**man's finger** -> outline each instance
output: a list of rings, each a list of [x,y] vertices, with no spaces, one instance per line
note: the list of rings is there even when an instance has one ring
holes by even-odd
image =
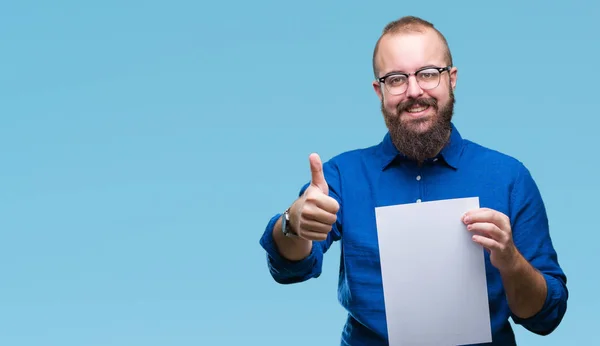
[[[311,184],[319,188],[323,193],[328,194],[328,187],[324,176],[322,164],[321,160],[318,154],[314,153],[309,156],[311,172]]]
[[[473,238],[473,241],[479,244],[485,248],[490,252],[498,249],[499,247],[499,243],[494,240],[483,236],[477,235],[473,235],[472,240]]]
[[[327,239],[328,233],[315,232],[311,231],[307,231],[302,234],[302,238],[315,241],[323,241]]]
[[[466,224],[470,224],[478,222],[487,222],[492,223],[502,229],[510,227],[510,222],[507,216],[500,212],[487,208],[482,208],[467,212],[463,217],[463,222]]]
[[[467,228],[472,233],[488,237],[493,239],[499,242],[504,242],[506,237],[500,228],[498,228],[495,224],[491,223],[476,222],[468,225]]]
[[[331,225],[336,222],[337,216],[335,212],[331,212],[324,208],[318,205],[315,205],[311,207],[306,207],[305,211],[302,216],[307,219]]]

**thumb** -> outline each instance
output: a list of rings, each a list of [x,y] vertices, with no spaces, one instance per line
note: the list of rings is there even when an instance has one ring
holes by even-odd
[[[311,184],[319,188],[323,193],[328,194],[328,186],[323,173],[322,163],[320,158],[318,154],[314,153],[309,156],[311,172]]]

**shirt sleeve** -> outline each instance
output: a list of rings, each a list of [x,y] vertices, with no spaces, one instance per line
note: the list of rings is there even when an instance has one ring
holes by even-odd
[[[553,245],[549,230],[549,224],[546,210],[540,192],[529,171],[522,165],[521,170],[512,192],[512,206],[511,214],[513,238],[516,246],[529,263],[543,275],[547,285],[547,295],[542,308],[537,314],[529,318],[524,319],[514,315],[512,317],[514,322],[521,325],[530,331],[540,335],[547,335],[557,328],[566,313],[568,293],[566,276],[559,264],[557,254]]]
[[[277,248],[272,235],[273,229],[276,223],[281,216],[281,213],[274,215],[269,221],[260,239],[260,244],[266,252],[266,256],[268,268],[271,275],[275,281],[281,284],[290,284],[302,282],[312,278],[317,278],[321,275],[322,269],[323,257],[334,241],[341,239],[341,222],[342,206],[340,194],[340,180],[338,171],[332,162],[325,162],[323,166],[324,175],[329,187],[329,196],[333,197],[339,203],[340,207],[337,214],[337,220],[334,224],[326,239],[322,241],[313,241],[311,253],[304,259],[297,261],[291,261],[281,256]],[[300,190],[299,195],[300,197],[309,185],[307,182]]]

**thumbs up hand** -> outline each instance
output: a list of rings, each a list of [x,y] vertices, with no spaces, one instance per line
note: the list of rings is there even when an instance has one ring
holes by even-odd
[[[311,173],[311,182],[300,199],[292,207],[290,211],[290,224],[300,238],[308,240],[320,241],[325,240],[333,225],[337,219],[337,213],[340,207],[338,202],[333,198],[328,195],[329,189],[323,173],[323,168],[321,160],[318,154],[311,154],[309,157]]]
[[[309,157],[311,173],[311,187],[315,187],[319,189],[323,194],[328,195],[328,186],[324,176],[322,163],[318,154],[315,153],[310,155]]]

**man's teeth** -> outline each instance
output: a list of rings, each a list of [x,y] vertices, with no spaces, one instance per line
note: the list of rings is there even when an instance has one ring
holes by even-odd
[[[406,110],[411,113],[415,113],[423,111],[427,109],[429,107],[427,106],[419,106],[421,107],[411,108]]]

